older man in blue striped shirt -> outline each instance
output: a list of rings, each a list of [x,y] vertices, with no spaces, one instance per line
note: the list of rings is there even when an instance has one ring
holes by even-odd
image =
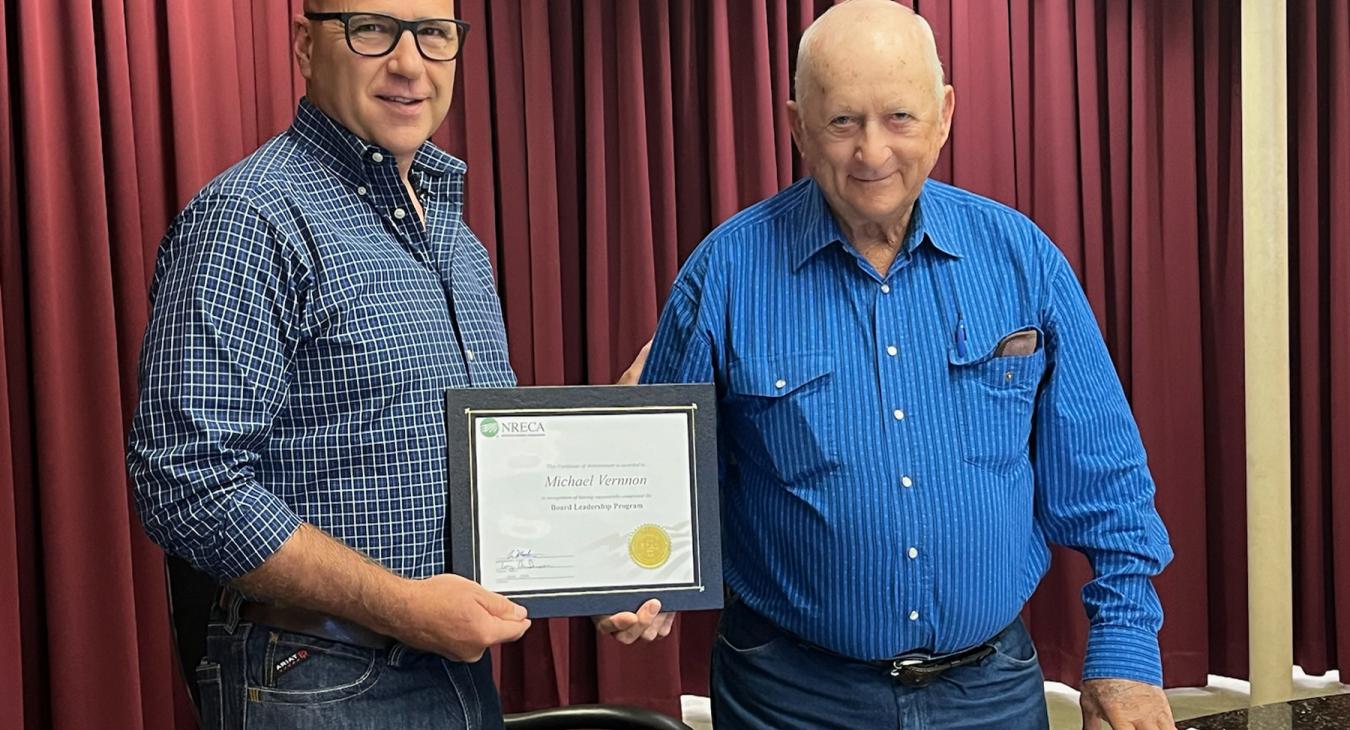
[[[1084,669],[1083,714],[1087,727],[1171,728],[1156,639],[1163,615],[1150,580],[1172,557],[1166,532],[1153,506],[1153,485],[1139,435],[1086,298],[1063,256],[1036,226],[1014,210],[928,178],[950,129],[955,92],[944,84],[931,30],[919,16],[889,0],[853,0],[829,10],[806,31],[799,50],[795,101],[788,104],[794,139],[812,175],[723,223],[690,257],[673,286],[643,376],[646,382],[715,381],[721,406],[726,578],[734,594],[724,614],[713,660],[714,722],[718,728],[1045,728],[1042,673],[1018,614],[1048,567],[1051,541],[1087,554],[1096,574],[1082,594],[1092,626]]]

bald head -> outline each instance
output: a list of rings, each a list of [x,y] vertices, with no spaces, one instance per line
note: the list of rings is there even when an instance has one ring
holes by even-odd
[[[832,83],[850,80],[856,69],[874,63],[923,64],[932,80],[932,95],[941,106],[944,86],[943,73],[931,27],[925,20],[911,9],[892,0],[847,0],[826,11],[806,29],[800,41],[794,85],[796,101],[801,105]]]
[[[954,88],[944,85],[932,31],[924,20],[908,8],[888,0],[850,0],[830,8],[807,29],[800,44],[796,81],[796,99],[786,103],[793,140],[848,240],[860,250],[872,246],[893,256],[905,234],[909,215],[949,135],[955,103]]]

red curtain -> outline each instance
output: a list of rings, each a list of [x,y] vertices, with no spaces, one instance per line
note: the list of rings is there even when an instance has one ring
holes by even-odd
[[[289,20],[301,1],[8,0],[0,24],[0,337],[0,705],[16,727],[192,727],[170,648],[160,555],[144,538],[129,504],[122,453],[155,246],[170,217],[204,182],[288,124],[302,84],[289,56]],[[1104,2],[1081,0],[920,0],[958,94],[955,131],[934,175],[1017,206],[1037,220],[1065,251],[1086,286],[1140,422],[1178,559],[1158,582],[1167,612],[1163,646],[1169,684],[1203,684],[1207,673],[1245,673],[1245,507],[1236,12],[1223,0]],[[713,225],[798,175],[784,115],[797,36],[829,0],[775,0],[759,3],[694,0],[460,0],[460,15],[472,23],[450,120],[435,139],[470,163],[467,217],[496,264],[515,367],[523,384],[610,382],[646,340],[680,262]],[[1346,300],[1350,147],[1347,143],[1350,26],[1343,1],[1291,4],[1291,107],[1296,320],[1300,625],[1299,656],[1309,669],[1339,666],[1336,612],[1350,613],[1350,560],[1336,561],[1333,546],[1348,533],[1350,305]],[[593,701],[638,703],[677,713],[680,692],[704,693],[713,615],[688,614],[673,640],[636,648],[598,639],[588,621],[548,620],[499,653],[500,683],[508,710]],[[1027,611],[1051,677],[1076,678],[1086,629],[1077,594],[1087,567],[1065,552]]]
[[[1350,539],[1350,141],[1350,4],[1342,0],[1290,3],[1289,43],[1290,225],[1290,292],[1294,383],[1292,395],[1295,588],[1295,661],[1312,673],[1350,666],[1350,553],[1344,548]]]

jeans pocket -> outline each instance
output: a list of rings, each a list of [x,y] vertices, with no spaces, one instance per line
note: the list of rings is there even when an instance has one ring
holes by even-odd
[[[385,665],[383,652],[290,632],[254,625],[246,645],[245,658],[248,677],[247,696],[251,702],[316,704],[346,699],[362,694],[375,685]]]
[[[991,355],[969,362],[960,361],[953,352],[949,366],[959,401],[961,422],[960,433],[964,459],[969,463],[997,474],[1006,474],[1028,458],[1036,398],[1046,363],[1044,348],[1030,355],[995,357]]]
[[[994,651],[985,662],[990,665],[1013,670],[1026,670],[1034,667],[1039,671],[1038,653],[1035,645],[1020,618],[994,642]]]
[[[718,626],[717,641],[728,650],[742,656],[758,655],[765,652],[779,642],[790,638],[766,619],[757,615],[737,600],[724,609]]]
[[[833,383],[833,358],[827,354],[802,354],[797,355],[741,359],[728,368],[728,397],[725,402],[726,416],[730,429],[737,434],[737,455],[755,463],[785,484],[796,484],[835,471],[840,464],[835,445],[834,412],[837,406]]]
[[[199,691],[200,703],[198,709],[201,730],[221,730],[225,727],[222,689],[221,664],[204,659],[195,670],[195,677]]]

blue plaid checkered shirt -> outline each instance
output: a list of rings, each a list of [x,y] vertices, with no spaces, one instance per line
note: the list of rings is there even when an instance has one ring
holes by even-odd
[[[129,440],[129,468],[142,521],[153,540],[221,580],[250,572],[278,549],[302,521],[314,524],[408,578],[443,572],[446,471],[443,394],[449,387],[514,385],[492,270],[486,252],[462,219],[464,163],[427,143],[416,154],[409,178],[425,210],[425,225],[415,213],[392,154],[357,138],[308,102],[302,100],[292,126],[206,186],[174,221],[161,244],[151,291],[153,307],[141,354],[140,397]]]

